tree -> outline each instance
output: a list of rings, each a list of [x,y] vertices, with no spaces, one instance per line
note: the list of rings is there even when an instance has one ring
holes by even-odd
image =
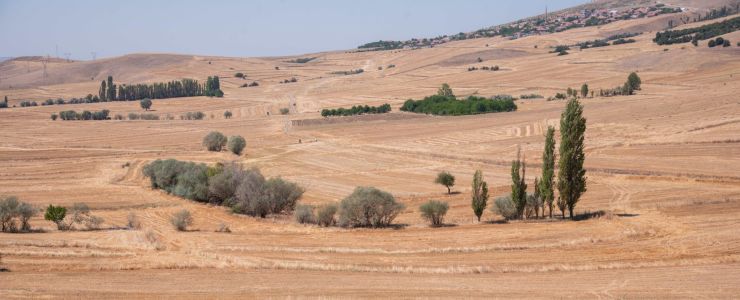
[[[225,113],[223,114],[225,119],[230,119],[232,116],[232,112],[231,112],[227,110],[228,111],[223,112]]]
[[[450,173],[446,171],[443,171],[438,173],[436,180],[435,178],[435,183],[438,184],[445,186],[448,190],[448,194],[451,194],[451,187],[455,185],[455,177]]]
[[[45,220],[53,221],[57,226],[59,230],[64,230],[68,227],[63,223],[64,217],[65,219],[67,209],[62,206],[54,206],[50,204],[47,208],[44,216]]]
[[[239,78],[244,78],[245,76],[242,72],[238,72],[236,73],[235,73],[234,77]]]
[[[568,102],[565,110],[562,114],[560,124],[561,136],[558,181],[558,188],[561,199],[566,204],[572,219],[574,209],[581,196],[586,190],[586,172],[583,166],[585,160],[584,145],[584,138],[586,127],[586,119],[582,116],[583,108],[578,100],[573,99]]]
[[[483,179],[482,171],[476,170],[473,180],[472,185],[472,197],[471,202],[472,208],[479,222],[483,212],[487,205],[487,201],[489,196],[488,191],[487,183]]]
[[[439,226],[443,224],[443,219],[449,208],[448,202],[444,202],[435,200],[430,200],[420,206],[420,210],[422,217],[430,221],[433,226]]]
[[[641,78],[634,72],[633,72],[628,76],[628,80],[627,81],[632,90],[640,90],[641,88]]]
[[[107,94],[106,98],[108,101],[112,101],[116,100],[116,87],[113,83],[113,78],[112,76],[108,76],[107,81],[107,89],[106,87]]]
[[[241,155],[242,152],[246,145],[246,142],[244,138],[240,136],[231,136],[228,140],[227,149],[233,153],[237,155]]]
[[[100,100],[104,102],[107,101],[106,82],[104,79],[102,82],[101,80],[101,86],[99,90],[99,94],[98,95]]]
[[[521,158],[520,152],[518,150],[516,160],[512,161],[511,174],[512,181],[511,190],[511,198],[515,205],[517,210],[517,216],[522,219],[527,201],[525,177],[526,167],[525,162]]]
[[[584,99],[585,98],[587,97],[589,92],[589,88],[587,84],[585,82],[581,87],[581,95]]]
[[[316,213],[317,221],[318,225],[327,227],[332,225],[336,222],[334,217],[337,211],[337,204],[327,204],[320,206],[317,210],[317,215]]]
[[[150,99],[146,98],[140,101],[140,106],[146,110],[147,111],[151,108],[152,104],[152,101]]]
[[[173,215],[170,221],[173,225],[178,231],[183,231],[187,230],[187,227],[192,225],[193,221],[192,215],[191,214],[188,210],[184,209],[182,209]]]
[[[554,175],[555,153],[554,154],[555,145],[554,134],[555,130],[553,126],[548,126],[542,160],[543,161],[542,172],[542,178],[539,182],[539,190],[542,198],[549,209],[549,215],[552,219],[552,213],[554,197]]]
[[[216,131],[212,131],[204,137],[202,144],[206,147],[208,151],[220,152],[227,142],[226,136],[221,133]]]
[[[403,204],[396,201],[393,195],[373,187],[357,187],[352,193],[340,202],[339,213],[339,224],[344,227],[385,227],[390,225],[397,215],[401,213],[405,208]]]
[[[438,90],[437,95],[441,96],[450,97],[454,97],[453,91],[447,83],[443,83],[441,87]]]
[[[313,211],[313,207],[309,205],[298,205],[295,210],[294,213],[294,218],[298,223],[303,224],[311,224],[316,222],[316,218]]]
[[[51,118],[53,121],[57,120],[58,116],[56,113],[52,113],[51,116]]]

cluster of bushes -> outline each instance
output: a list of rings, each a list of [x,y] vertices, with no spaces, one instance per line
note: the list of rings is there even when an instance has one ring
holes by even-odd
[[[391,111],[391,107],[388,103],[378,106],[371,106],[365,105],[353,106],[348,109],[344,108],[332,109],[322,109],[321,114],[323,117],[334,116],[345,116],[367,114],[373,114],[386,113]]]
[[[616,45],[629,43],[633,43],[636,41],[630,38],[640,35],[642,33],[625,33],[619,34],[609,36],[603,39],[596,39],[596,40],[577,43],[576,46],[580,46],[580,49],[584,49],[602,47],[609,46],[610,44],[609,42],[612,41],[611,45]]]
[[[468,70],[469,71],[483,70],[490,71],[496,71],[500,70],[499,66],[495,65],[497,66],[488,67],[490,66],[484,66],[479,68],[474,66],[473,67],[469,67]]]
[[[235,213],[246,214],[252,216],[265,217],[270,214],[278,214],[292,211],[303,194],[305,190],[295,183],[276,177],[266,179],[257,168],[244,169],[240,164],[231,163],[224,165],[207,166],[203,164],[168,159],[166,160],[157,160],[145,166],[143,172],[145,176],[149,177],[153,188],[161,189],[167,192],[187,199],[230,207]]]
[[[557,45],[554,50],[549,53],[558,53],[558,57],[559,56],[570,54],[566,51],[571,49],[570,48],[570,47],[566,45]]]
[[[227,139],[227,137],[221,133],[217,131],[212,131],[203,138],[202,144],[208,151],[219,152],[225,147],[233,153],[237,155],[241,155],[242,151],[246,146],[246,142],[244,138],[240,136],[232,136]]]
[[[292,78],[288,80],[288,79],[278,82],[282,84],[289,83],[294,83],[298,81],[295,77],[292,77]]]
[[[244,88],[245,87],[254,87],[259,86],[259,83],[255,81],[254,81],[250,83],[245,83],[240,86],[240,87]]]
[[[357,49],[378,50],[391,50],[403,48],[403,42],[399,41],[387,41],[379,40],[381,41],[367,43],[357,47],[359,48]]]
[[[128,119],[131,120],[160,120],[160,116],[156,114],[148,113],[139,113],[141,114],[133,113],[129,113],[128,115]],[[119,119],[119,116],[122,121],[122,116],[116,115],[115,119]]]
[[[728,47],[732,45],[731,44],[730,40],[722,38],[723,37],[718,37],[714,40],[710,40],[708,43],[708,47],[712,48],[716,46]]]
[[[394,64],[390,64],[385,68],[394,68],[397,66]]]
[[[9,196],[0,198],[0,226],[2,232],[27,232],[31,230],[29,222],[30,218],[36,214],[37,210],[30,204],[22,201],[19,201],[17,197],[13,196]],[[19,223],[21,227],[17,227]],[[17,218],[18,223],[15,222]]]
[[[659,45],[666,45],[691,42],[696,46],[699,40],[709,39],[735,31],[740,29],[740,17],[736,17],[725,21],[704,25],[699,27],[676,30],[668,30],[661,32],[657,32],[653,41]]]
[[[520,99],[534,99],[545,98],[541,95],[537,94],[522,94],[524,95],[520,95]]]
[[[25,107],[38,106],[37,102],[33,101],[21,101],[20,104],[21,107]]]
[[[88,230],[97,230],[104,221],[103,218],[91,214],[90,208],[84,203],[75,203],[70,210],[63,206],[55,206],[50,204],[47,208],[44,215],[45,219],[54,222],[57,226],[59,230],[70,230],[75,228],[74,224],[83,225]],[[66,223],[64,219],[68,219]]]
[[[340,75],[350,75],[363,73],[365,71],[361,68],[359,69],[347,71],[338,71],[332,72],[329,74]]]
[[[628,77],[627,81],[620,87],[616,87],[612,89],[605,89],[607,90],[601,89],[599,92],[599,96],[604,97],[608,97],[622,95],[633,95],[635,90],[641,90],[641,78],[633,71]]]
[[[106,120],[110,119],[109,116],[110,111],[106,109],[92,112],[86,110],[80,113],[73,110],[61,111],[58,116],[61,120]],[[57,119],[57,114],[52,114],[51,117],[52,121]]]
[[[286,61],[289,63],[301,63],[299,64],[307,63],[311,61],[316,59],[318,57],[308,57],[306,58],[297,58],[292,60]]]
[[[186,114],[182,115],[180,115],[180,119],[183,120],[201,120],[205,118],[205,113],[199,111],[197,112],[187,112]]]
[[[318,207],[314,207],[309,205],[298,205],[294,212],[294,217],[297,222],[303,224],[317,224],[320,226],[328,227],[336,224],[336,220],[335,216],[337,212],[338,208],[336,204],[326,204]]]
[[[492,99],[481,97],[470,96],[465,99],[459,100],[452,96],[433,95],[420,100],[414,100],[410,99],[405,102],[400,111],[406,111],[410,112],[437,115],[465,115],[498,112],[506,112],[515,111],[517,108],[513,98],[498,98]]]

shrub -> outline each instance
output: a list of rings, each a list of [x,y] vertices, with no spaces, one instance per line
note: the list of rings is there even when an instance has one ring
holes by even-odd
[[[218,228],[217,228],[216,232],[225,233],[231,233],[230,226],[229,228],[228,224],[222,223],[220,223]]]
[[[237,155],[241,155],[242,152],[246,145],[246,142],[244,138],[240,136],[231,136],[228,140],[227,149],[233,153]]]
[[[30,226],[28,222],[33,215],[35,215],[36,211],[30,204],[20,201],[14,196],[8,196],[10,197],[5,197],[0,200],[0,224],[3,232],[14,232],[18,230],[16,226],[15,218],[19,219],[21,226],[20,231],[30,231]]]
[[[345,116],[367,114],[377,114],[390,112],[392,107],[388,103],[378,106],[370,106],[366,105],[364,106],[360,105],[349,108],[328,109],[324,109],[320,112],[323,117],[334,116]]]
[[[313,207],[309,205],[298,205],[295,210],[294,213],[294,217],[296,221],[297,222],[301,224],[311,224],[315,222],[315,217],[313,211]]]
[[[451,187],[455,185],[455,177],[450,173],[446,171],[439,172],[435,180],[435,183],[438,184],[445,186],[448,190],[448,194],[451,194]]]
[[[134,212],[130,212],[127,216],[127,227],[130,229],[140,229],[141,227],[141,223],[137,216]]]
[[[433,226],[437,226],[442,225],[443,219],[449,208],[448,202],[444,202],[435,200],[430,200],[420,206],[420,210],[422,217],[430,221]]]
[[[52,113],[51,116],[51,120],[55,121],[56,119],[57,121],[58,115],[56,113]]]
[[[140,119],[140,115],[135,113],[129,113],[128,115],[128,119],[131,120],[138,120]]]
[[[708,47],[711,48],[715,47],[716,45],[716,44],[715,40],[710,40],[708,43]]]
[[[207,168],[204,164],[186,163],[184,167],[184,171],[179,173],[176,178],[177,183],[171,193],[184,198],[201,202],[205,202],[208,201],[208,185],[207,187],[208,177],[206,173]]]
[[[140,106],[147,111],[151,108],[152,104],[152,102],[149,98],[145,98],[140,101]]]
[[[175,229],[179,231],[183,231],[187,230],[187,227],[191,226],[193,222],[193,219],[191,214],[188,210],[184,209],[182,209],[173,215],[171,219],[171,223],[175,228]]]
[[[279,177],[274,177],[266,181],[264,187],[264,193],[270,206],[271,213],[279,213],[283,211],[290,211],[294,209],[298,200],[300,199],[305,191],[304,189],[295,183],[284,180]]]
[[[232,116],[232,112],[231,112],[227,110],[227,111],[224,112],[223,115],[225,119],[230,119]]]
[[[208,151],[220,152],[227,142],[227,138],[221,133],[216,131],[212,131],[204,137],[202,144],[206,147]]]
[[[321,226],[329,227],[335,224],[335,215],[337,211],[337,204],[327,204],[321,206],[317,209],[316,218],[317,223]]]
[[[453,92],[448,83],[443,83],[441,87],[438,89],[437,94],[439,96],[447,97],[451,97],[453,98],[455,97]]]
[[[265,178],[258,169],[253,168],[243,171],[240,175],[240,181],[234,192],[235,202],[232,206],[232,210],[235,212],[264,218],[272,211],[265,192]]]
[[[503,217],[508,220],[517,218],[517,211],[516,207],[514,203],[511,199],[510,195],[506,196],[499,197],[495,199],[494,204],[491,208],[491,211]]]
[[[60,206],[54,206],[50,204],[47,208],[44,216],[46,221],[47,220],[54,222],[57,226],[59,230],[65,230],[68,228],[63,221],[66,215],[67,208]]]
[[[357,226],[364,227],[384,227],[390,225],[395,218],[406,207],[402,204],[397,202],[391,194],[372,187],[357,187],[352,193],[341,201],[339,209],[339,224],[344,227],[353,227]]]
[[[234,77],[239,78],[244,78],[245,76],[242,72],[238,72],[236,73],[235,73]]]
[[[232,163],[223,167],[222,171],[214,175],[209,177],[208,181],[209,197],[210,202],[218,204],[224,203],[228,205],[234,202],[235,191],[242,179],[243,171],[240,165]]]
[[[640,90],[641,88],[641,79],[635,72],[631,72],[633,73],[630,73],[627,80],[627,84],[631,87],[632,90]]]
[[[201,120],[205,118],[205,113],[201,112],[188,112],[184,115],[182,115],[179,117],[183,120]]]
[[[541,95],[537,94],[529,94],[525,95],[520,95],[520,98],[523,99],[534,99],[545,98]]]
[[[285,115],[289,114],[290,111],[289,108],[280,108],[280,114]]]

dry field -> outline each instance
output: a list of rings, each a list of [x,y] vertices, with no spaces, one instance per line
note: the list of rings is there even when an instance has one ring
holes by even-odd
[[[728,48],[694,47],[690,44],[657,46],[650,40],[668,18],[657,17],[514,40],[495,38],[454,42],[430,49],[352,53],[339,51],[305,55],[318,58],[306,64],[286,63],[290,58],[240,58],[153,54],[138,54],[86,62],[51,61],[44,79],[39,59],[1,63],[0,95],[9,95],[11,107],[22,99],[71,98],[97,92],[100,81],[111,73],[117,83],[139,83],[220,75],[226,97],[154,100],[153,114],[177,116],[188,111],[205,111],[206,121],[50,121],[49,114],[63,110],[111,110],[112,114],[140,112],[138,101],[6,109],[0,111],[0,195],[14,195],[39,207],[86,202],[104,221],[103,230],[61,232],[39,214],[30,223],[44,232],[21,234],[0,233],[1,265],[11,271],[0,273],[0,298],[118,298],[287,297],[292,295],[365,298],[413,297],[640,298],[735,298],[740,292],[740,51],[740,31],[723,36],[734,43]],[[586,141],[588,188],[576,212],[606,210],[613,216],[574,222],[496,222],[501,219],[487,210],[481,223],[475,222],[469,203],[470,183],[475,169],[482,169],[495,197],[510,191],[510,162],[520,146],[527,157],[529,184],[539,172],[545,127],[558,124],[565,101],[518,100],[518,112],[458,117],[421,116],[397,111],[404,100],[433,94],[441,83],[448,82],[457,95],[540,94],[547,96],[587,82],[592,90],[619,86],[631,71],[638,71],[644,83],[636,96],[583,99],[588,126]],[[395,221],[404,226],[394,229],[347,229],[297,225],[289,215],[260,219],[231,214],[226,209],[192,202],[152,189],[140,172],[145,164],[161,157],[212,163],[234,160],[261,168],[266,175],[281,175],[306,187],[303,203],[319,204],[342,199],[356,186],[375,186],[393,193],[408,207]],[[636,43],[577,51],[563,57],[548,53],[550,47],[636,30],[645,30]],[[297,120],[320,119],[320,108],[391,103],[394,112],[383,116],[347,117],[335,122]],[[247,138],[246,155],[207,152],[199,145],[203,136],[213,130]],[[446,222],[456,225],[431,229],[419,215],[418,206],[431,198],[451,202]],[[169,216],[185,207],[194,213],[194,231],[176,232],[169,223]],[[433,184],[435,173],[446,169],[458,177],[457,194],[446,195],[446,188]],[[142,219],[142,230],[122,230],[131,211]],[[501,72],[467,71],[469,66],[500,65]],[[363,68],[363,74],[342,77],[329,72]],[[214,233],[220,223],[229,223],[232,233]],[[237,88],[256,79],[260,87]],[[247,80],[233,78],[234,72],[245,72]],[[235,113],[232,119],[223,119],[224,109]],[[289,115],[278,114],[282,107],[291,107]],[[278,84],[294,76],[298,83]]]

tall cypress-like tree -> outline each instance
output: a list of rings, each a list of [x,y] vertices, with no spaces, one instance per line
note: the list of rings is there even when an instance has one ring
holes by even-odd
[[[473,180],[472,185],[472,197],[471,202],[472,208],[479,222],[483,212],[487,206],[488,194],[488,190],[487,183],[483,179],[482,171],[476,170]]]
[[[107,98],[109,101],[113,101],[116,100],[116,88],[114,84],[113,83],[113,78],[112,76],[108,76],[107,81],[107,89],[108,95],[107,93]]]
[[[516,207],[517,213],[518,218],[522,218],[524,214],[524,210],[526,207],[527,199],[526,190],[527,186],[525,182],[525,177],[526,167],[525,163],[521,158],[521,154],[519,150],[517,150],[517,159],[512,161],[511,174],[512,181],[511,190],[511,198],[514,203]]]
[[[549,215],[551,219],[554,199],[554,184],[555,146],[554,134],[555,130],[553,126],[548,126],[542,159],[543,163],[542,170],[542,178],[539,184],[540,186],[539,191],[544,202],[549,209]],[[544,207],[543,209],[543,217],[544,215]]]
[[[101,82],[101,86],[99,90],[99,97],[102,102],[108,101],[107,100],[106,85],[106,81],[104,80],[102,81]]]
[[[560,124],[561,136],[558,181],[558,185],[559,195],[561,199],[567,206],[572,219],[574,215],[574,209],[581,196],[586,190],[586,172],[583,166],[585,160],[584,147],[584,139],[586,127],[586,120],[582,115],[583,111],[583,107],[577,99],[571,99],[568,103],[565,110],[562,114]]]

